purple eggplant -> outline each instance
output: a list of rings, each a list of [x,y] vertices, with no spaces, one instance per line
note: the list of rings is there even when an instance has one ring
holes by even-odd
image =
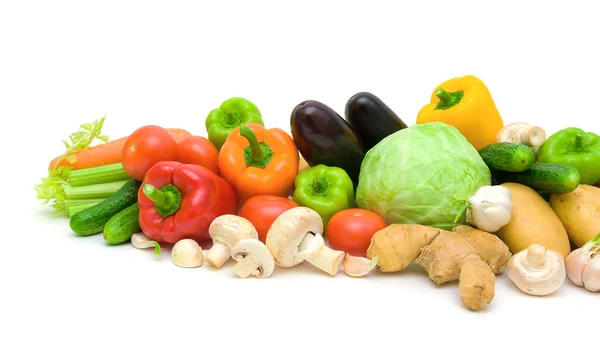
[[[366,152],[350,124],[341,116],[331,108],[319,101],[309,100],[296,105],[291,114],[291,130],[292,136],[300,153],[310,166],[321,164],[339,167],[346,171],[353,182],[355,189],[358,184],[358,180],[361,164]]]

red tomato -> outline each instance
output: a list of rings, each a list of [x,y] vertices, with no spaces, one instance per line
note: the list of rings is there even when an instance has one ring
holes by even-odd
[[[372,237],[376,232],[386,227],[387,225],[384,219],[372,212],[364,209],[353,208],[340,211],[331,217],[326,229],[326,238],[329,245],[332,249],[343,251],[354,256],[365,257]]]
[[[178,146],[176,141],[170,133],[161,127],[153,125],[148,125],[139,128],[130,135],[127,139],[123,149],[121,161],[124,169],[129,176],[142,182],[148,170],[158,162],[163,161],[177,161],[178,155]]]
[[[272,195],[258,195],[251,198],[244,203],[240,211],[240,216],[245,218],[253,224],[258,232],[259,240],[264,243],[265,242],[267,233],[275,219],[284,212],[290,209],[298,206],[298,204],[286,198]]]
[[[218,151],[214,145],[206,138],[199,136],[189,136],[179,141],[178,146],[178,150],[179,160],[181,163],[199,165],[204,167],[212,171],[218,175],[219,174],[218,159]]]

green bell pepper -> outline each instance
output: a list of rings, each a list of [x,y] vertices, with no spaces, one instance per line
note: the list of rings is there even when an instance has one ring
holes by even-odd
[[[339,211],[351,208],[355,206],[355,200],[354,187],[352,181],[346,171],[338,167],[333,167],[320,164],[298,174],[295,180],[295,190],[293,196],[294,201],[301,206],[308,207],[316,211],[322,218],[324,227],[323,234],[325,234],[326,227],[331,217]]]
[[[256,123],[264,126],[262,115],[257,107],[251,102],[243,98],[237,97],[233,97],[223,102],[220,107],[212,110],[206,118],[205,123],[206,129],[208,133],[208,140],[212,142],[215,147],[220,150],[229,134],[236,128],[242,124],[251,123]]]
[[[548,137],[545,142],[541,145],[538,151],[537,161],[540,163],[555,163],[568,165],[576,168],[580,175],[580,184],[592,185],[600,180],[600,136],[590,132],[586,132],[578,128],[570,127],[561,130]]]

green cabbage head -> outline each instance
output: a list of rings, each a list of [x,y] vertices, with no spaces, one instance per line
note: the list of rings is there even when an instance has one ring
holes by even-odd
[[[455,127],[441,122],[431,122],[411,126],[390,135],[368,151],[361,166],[356,194],[358,207],[378,213],[388,224],[397,223],[421,224],[444,229],[450,229],[460,223],[464,223],[464,215],[455,223],[456,216],[461,213],[461,202],[474,194],[480,187],[491,184],[491,172],[477,151]]]

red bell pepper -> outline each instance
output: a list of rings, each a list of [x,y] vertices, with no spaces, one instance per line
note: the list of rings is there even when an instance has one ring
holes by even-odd
[[[174,161],[163,161],[155,164],[148,171],[138,193],[139,219],[140,228],[147,237],[158,242],[175,243],[182,239],[193,239],[200,243],[210,239],[208,228],[212,221],[219,216],[226,214],[237,214],[239,209],[238,198],[232,186],[219,176],[208,169],[198,165],[186,164]]]

